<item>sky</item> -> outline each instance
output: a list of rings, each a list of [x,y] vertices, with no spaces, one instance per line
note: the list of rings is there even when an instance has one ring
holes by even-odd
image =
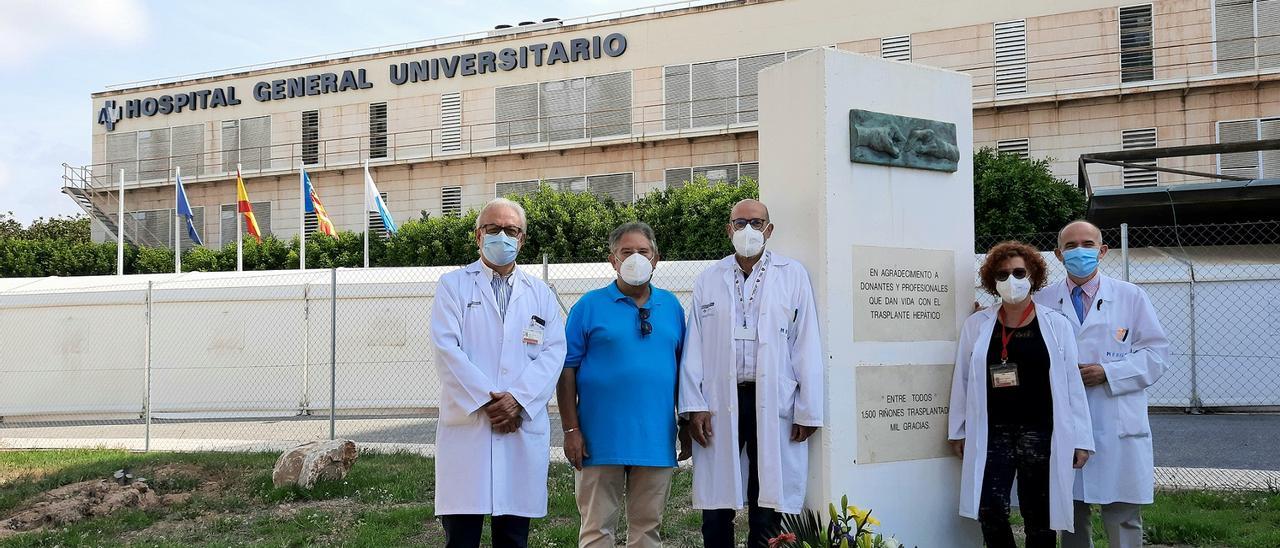
[[[110,85],[406,42],[490,29],[495,25],[553,17],[568,18],[651,5],[660,0],[366,0],[345,2],[334,0],[227,0],[217,3],[129,0],[4,0],[0,5],[0,213],[11,212],[25,224],[37,218],[81,212],[71,199],[61,194],[63,162],[77,167],[91,163],[91,133],[95,112],[89,95]]]

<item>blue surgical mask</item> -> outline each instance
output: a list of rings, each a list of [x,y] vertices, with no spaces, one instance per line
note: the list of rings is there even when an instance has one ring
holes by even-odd
[[[1063,252],[1063,262],[1069,274],[1078,278],[1084,278],[1090,276],[1097,270],[1099,259],[1100,250],[1097,248],[1090,248],[1078,247]]]
[[[513,237],[508,236],[502,232],[495,234],[486,234],[483,238],[483,243],[482,252],[485,258],[491,263],[497,266],[504,266],[510,264],[515,261],[518,253],[518,239]]]

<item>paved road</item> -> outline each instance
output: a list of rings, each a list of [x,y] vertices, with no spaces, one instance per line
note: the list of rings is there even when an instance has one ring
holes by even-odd
[[[1179,414],[1156,414],[1151,416],[1154,440],[1156,466],[1168,467],[1243,469],[1280,471],[1280,452],[1275,451],[1280,433],[1280,414],[1191,415]],[[328,420],[322,417],[285,419],[217,421],[156,421],[152,427],[153,439],[224,440],[303,440],[328,438]],[[407,418],[349,418],[336,421],[337,435],[361,442],[378,442],[428,444],[434,443],[436,419],[427,417]],[[143,425],[135,421],[107,424],[70,423],[23,425],[18,423],[0,424],[0,447],[6,438],[111,439],[143,438]],[[552,419],[553,445],[562,442],[558,422]]]
[[[1152,423],[1155,466],[1174,467],[1270,470],[1280,471],[1280,452],[1276,451],[1280,444],[1280,414],[1233,414],[1213,415],[1155,414],[1150,417]]]

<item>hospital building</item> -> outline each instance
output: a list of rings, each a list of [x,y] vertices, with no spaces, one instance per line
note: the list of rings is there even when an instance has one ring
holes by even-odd
[[[931,0],[888,2],[857,0],[736,0],[682,2],[583,17],[553,13],[535,20],[502,20],[498,13],[488,29],[412,43],[168,78],[109,86],[91,96],[92,165],[66,167],[63,191],[95,218],[95,239],[111,239],[118,229],[118,174],[125,173],[125,238],[137,244],[169,246],[173,237],[174,173],[179,169],[206,246],[222,246],[235,238],[236,168],[240,167],[262,231],[286,239],[315,228],[314,219],[300,222],[299,168],[305,169],[339,230],[359,230],[370,217],[363,205],[363,162],[369,160],[373,177],[397,221],[466,212],[498,196],[528,192],[540,182],[625,202],[652,191],[679,186],[699,176],[731,183],[758,174],[757,72],[821,47],[964,72],[972,77],[974,144],[1051,161],[1053,172],[1075,185],[1081,153],[1280,138],[1280,0],[1159,0],[1139,4],[1102,0]],[[1280,151],[1159,159],[1159,166],[1256,178],[1280,177]],[[1094,188],[1135,188],[1187,184],[1189,176],[1115,167],[1090,172]]]

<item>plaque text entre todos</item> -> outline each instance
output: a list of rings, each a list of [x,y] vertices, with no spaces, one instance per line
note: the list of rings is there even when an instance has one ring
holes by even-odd
[[[943,341],[956,339],[954,253],[950,251],[866,246],[853,246],[854,315],[852,340],[887,342],[918,341]]]
[[[936,365],[861,365],[856,368],[857,424],[857,463],[862,464],[946,457],[952,455],[946,441],[947,435],[950,390],[953,366],[948,364]]]

